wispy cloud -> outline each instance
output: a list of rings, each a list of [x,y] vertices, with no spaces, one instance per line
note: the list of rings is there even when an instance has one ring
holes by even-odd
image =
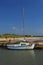
[[[12,29],[15,30],[16,30],[16,27],[13,26]]]

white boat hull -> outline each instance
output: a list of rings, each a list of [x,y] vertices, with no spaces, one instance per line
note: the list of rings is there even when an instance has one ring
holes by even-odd
[[[19,50],[22,49],[34,49],[35,45],[36,44],[32,44],[30,47],[29,45],[25,46],[15,46],[15,44],[10,44],[12,45],[8,44],[7,47],[9,49],[17,50],[15,49]]]

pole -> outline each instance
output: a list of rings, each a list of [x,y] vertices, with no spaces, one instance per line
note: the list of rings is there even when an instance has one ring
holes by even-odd
[[[24,39],[25,41],[25,36],[24,25],[24,7],[23,10],[23,33]]]

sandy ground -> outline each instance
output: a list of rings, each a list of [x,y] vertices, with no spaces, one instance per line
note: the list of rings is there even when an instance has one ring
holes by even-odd
[[[28,40],[30,42],[41,45],[42,47],[43,43],[43,37],[25,37],[26,40]],[[6,42],[14,43],[15,41],[19,41],[24,39],[24,38],[24,37],[20,37],[22,38],[0,38],[0,46],[2,41],[3,44],[4,42],[4,47]]]
[[[10,41],[15,40],[23,40],[24,38],[24,37],[19,37],[21,38],[0,38],[0,41],[7,41],[12,40]],[[26,37],[25,38],[27,40],[43,40],[43,37]]]

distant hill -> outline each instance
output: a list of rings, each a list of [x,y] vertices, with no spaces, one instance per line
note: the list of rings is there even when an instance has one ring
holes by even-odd
[[[13,37],[11,38],[20,37],[22,36],[15,34],[0,34],[0,37],[4,38],[2,37],[6,38]]]
[[[18,37],[23,37],[23,35],[13,34],[0,34],[0,38],[11,38],[9,37],[13,38]],[[37,36],[29,35],[25,35],[25,37],[43,37],[43,36]]]

